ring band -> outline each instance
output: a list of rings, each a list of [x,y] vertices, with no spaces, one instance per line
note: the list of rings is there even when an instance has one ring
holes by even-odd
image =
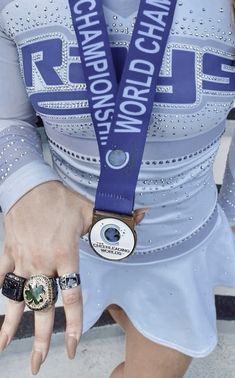
[[[27,280],[25,284],[23,293],[25,302],[28,307],[32,310],[37,311],[41,311],[47,309],[52,306],[56,302],[58,295],[58,289],[57,285],[56,278],[52,277],[48,277],[44,275],[34,275]]]
[[[79,286],[80,284],[80,276],[78,273],[74,272],[72,273],[68,273],[63,275],[59,277],[59,285],[61,289],[62,290],[66,290],[74,288]]]
[[[24,287],[26,280],[26,278],[24,278],[13,273],[9,272],[5,276],[3,283],[2,290],[2,294],[6,297],[10,299],[18,302],[22,302],[24,300],[23,293]]]

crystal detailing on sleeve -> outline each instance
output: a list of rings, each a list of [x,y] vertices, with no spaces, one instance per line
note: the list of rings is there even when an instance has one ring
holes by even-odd
[[[2,210],[5,214],[9,211],[12,206],[25,194],[32,189],[41,184],[50,181],[61,181],[58,175],[53,171],[49,165],[44,162],[35,160],[30,163],[25,164],[7,179],[0,187],[0,202]]]
[[[14,40],[9,39],[0,29],[0,134],[0,205],[5,213],[22,196],[34,187],[44,182],[54,180],[61,180],[54,170],[44,161],[40,137],[35,127],[35,122],[36,116],[29,101],[20,72],[17,50]]]
[[[42,152],[40,136],[37,134],[36,130],[29,126],[27,127],[20,125],[23,122],[18,122],[18,126],[12,126],[8,127],[2,131],[0,131],[0,185],[15,171],[16,171],[33,160],[38,160],[42,159]]]
[[[219,202],[225,212],[230,223],[231,224],[235,224],[235,168],[235,134],[234,134],[232,139],[226,164],[226,167],[224,177],[223,184],[220,191],[219,198]]]

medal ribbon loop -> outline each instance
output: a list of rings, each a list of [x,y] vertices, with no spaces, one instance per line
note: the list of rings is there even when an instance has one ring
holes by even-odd
[[[164,54],[173,20],[177,0],[141,0],[120,84],[118,86],[104,14],[101,0],[69,0],[74,29],[76,34],[87,87],[88,100],[99,149],[101,168],[100,176],[96,194],[95,209],[110,212],[130,215],[133,211],[135,191],[146,140],[148,127],[156,94],[156,88]]]

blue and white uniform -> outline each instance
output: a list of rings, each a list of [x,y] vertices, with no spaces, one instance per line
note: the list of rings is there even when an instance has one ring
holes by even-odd
[[[84,331],[90,328],[99,317],[107,305],[115,303],[122,307],[140,332],[153,341],[173,348],[195,357],[205,356],[215,347],[217,340],[213,290],[215,286],[235,286],[235,247],[230,227],[235,218],[235,152],[234,141],[230,150],[224,184],[218,204],[216,187],[213,176],[213,163],[225,125],[225,119],[231,107],[235,91],[234,45],[235,27],[231,12],[232,0],[197,1],[178,0],[176,11],[161,70],[136,192],[135,208],[148,207],[149,211],[142,222],[137,226],[138,242],[134,255],[120,262],[111,262],[101,259],[92,252],[86,236],[80,240],[80,268],[84,301]],[[94,201],[95,193],[100,170],[98,149],[88,103],[85,80],[67,0],[1,0],[0,12],[0,204],[5,214],[17,200],[35,186],[51,180],[58,180]],[[102,0],[117,76],[120,80],[140,0]],[[42,118],[50,147],[53,161],[53,168],[46,164],[43,158],[40,138],[35,127],[36,114]]]

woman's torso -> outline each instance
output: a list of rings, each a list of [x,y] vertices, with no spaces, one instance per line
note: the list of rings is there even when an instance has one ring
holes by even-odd
[[[212,165],[227,114],[233,100],[235,89],[235,71],[232,66],[234,57],[234,27],[231,12],[232,0],[196,1],[178,0],[175,16],[160,75],[141,168],[136,193],[135,207],[149,207],[150,211],[141,224],[137,227],[138,235],[137,253],[147,252],[181,240],[190,235],[204,223],[212,213],[217,199],[217,193],[213,178]],[[4,0],[0,6],[0,26],[15,41],[18,48],[20,63],[27,91],[36,112],[43,120],[49,140],[55,168],[63,178],[64,182],[93,200],[99,174],[99,160],[97,144],[88,105],[85,81],[81,66],[78,46],[71,20],[68,1],[60,0],[35,0],[8,1]],[[104,9],[114,61],[119,79],[121,74],[130,40],[140,0],[119,1],[113,0],[103,0]]]

